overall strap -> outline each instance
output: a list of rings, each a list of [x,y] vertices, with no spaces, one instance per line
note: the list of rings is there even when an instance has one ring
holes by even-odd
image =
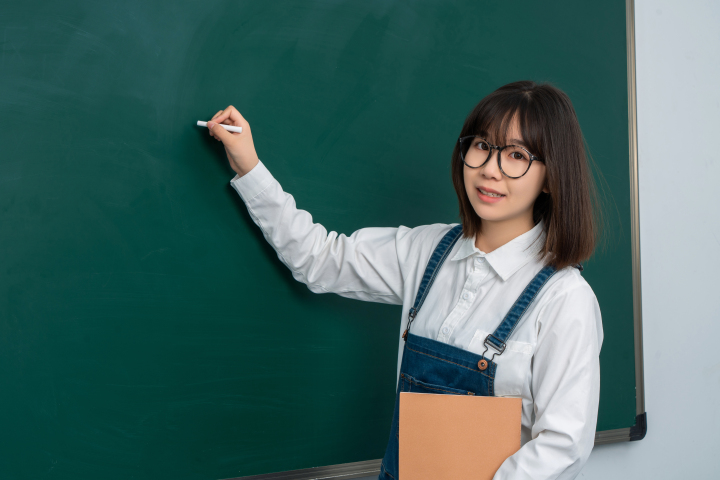
[[[522,292],[494,333],[487,336],[484,342],[486,347],[483,356],[489,347],[493,347],[498,352],[492,356],[503,354],[506,347],[506,342],[516,327],[525,312],[542,288],[552,276],[556,273],[556,269],[549,265],[543,268],[531,281]]]
[[[462,224],[459,224],[448,231],[435,248],[427,265],[413,306],[409,312],[409,319],[407,327],[402,337],[406,341],[410,325],[419,311],[440,268],[446,259],[453,247],[460,237],[462,233]]]

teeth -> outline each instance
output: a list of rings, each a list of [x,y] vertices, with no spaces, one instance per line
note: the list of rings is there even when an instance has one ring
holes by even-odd
[[[480,192],[487,196],[494,197],[503,197],[504,195],[497,194],[484,191],[484,190],[479,188],[477,189],[481,191]]]

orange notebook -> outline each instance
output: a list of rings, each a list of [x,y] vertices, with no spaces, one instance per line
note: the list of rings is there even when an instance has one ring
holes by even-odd
[[[521,413],[521,398],[511,398],[400,392],[399,417],[399,470],[398,475],[401,480],[491,480],[498,469],[506,459],[520,449]]]

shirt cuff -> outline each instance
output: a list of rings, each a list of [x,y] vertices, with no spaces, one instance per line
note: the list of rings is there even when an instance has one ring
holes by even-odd
[[[258,159],[258,164],[246,174],[241,177],[237,174],[230,182],[233,187],[245,202],[249,201],[260,193],[272,183],[275,179],[262,162]]]

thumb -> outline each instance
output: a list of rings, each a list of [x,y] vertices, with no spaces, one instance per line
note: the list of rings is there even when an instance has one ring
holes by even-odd
[[[224,143],[234,138],[234,135],[226,130],[216,122],[208,121],[207,124],[208,129]]]

